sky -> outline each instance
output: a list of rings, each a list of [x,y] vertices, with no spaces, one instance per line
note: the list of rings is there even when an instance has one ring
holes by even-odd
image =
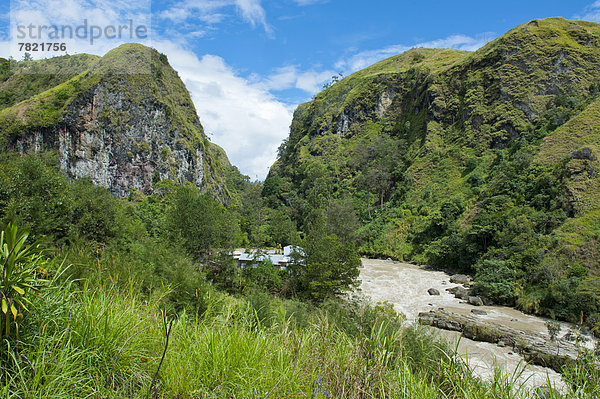
[[[53,40],[66,43],[66,52],[71,54],[84,52],[101,55],[123,43],[136,42],[152,46],[167,56],[189,90],[202,124],[210,140],[225,149],[232,163],[253,180],[263,180],[276,157],[277,148],[288,135],[294,109],[301,103],[310,100],[332,76],[340,73],[345,76],[383,59],[415,47],[447,47],[473,51],[518,25],[534,19],[557,16],[600,22],[600,0],[459,1],[301,0],[0,0],[0,56],[22,59],[19,42],[43,42],[29,31],[18,30],[18,26],[70,26],[74,29],[86,23],[102,31],[91,44],[92,31],[84,38]],[[34,58],[42,58],[65,53],[61,51],[30,52]],[[111,29],[127,23],[133,28],[117,37]]]

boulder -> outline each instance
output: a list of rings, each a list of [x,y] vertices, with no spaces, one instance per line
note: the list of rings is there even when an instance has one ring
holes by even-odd
[[[574,159],[587,160],[592,161],[596,161],[597,159],[593,152],[590,148],[586,147],[583,148],[578,150],[577,150],[572,153],[571,154],[571,158]]]
[[[484,304],[482,300],[479,296],[469,296],[468,299],[469,304],[476,306],[483,306]]]
[[[450,282],[453,283],[462,284],[466,284],[470,283],[471,279],[469,276],[462,274],[458,274],[456,275],[455,275],[450,278]]]
[[[472,309],[471,312],[472,313],[476,315],[487,315],[487,312],[483,310],[479,309]]]
[[[457,286],[446,290],[449,292],[455,295],[455,297],[460,299],[467,300],[468,300],[469,296],[469,294],[468,290],[461,286]]]
[[[431,288],[426,291],[432,296],[437,295],[438,295],[439,297],[440,293],[437,289],[433,288]]]

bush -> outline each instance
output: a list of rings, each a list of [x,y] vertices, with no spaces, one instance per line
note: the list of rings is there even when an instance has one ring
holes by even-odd
[[[259,262],[256,267],[248,266],[242,270],[242,275],[245,279],[246,285],[258,287],[272,293],[280,292],[282,288],[282,273],[278,267],[274,266],[270,260]]]
[[[75,180],[71,187],[73,195],[73,203],[72,207],[73,221],[73,234],[82,238],[100,243],[105,243],[114,238],[124,238],[132,234],[134,230],[131,219],[125,215],[124,204],[115,198],[105,189],[95,185],[88,179]]]
[[[38,243],[26,244],[30,233],[26,230],[20,230],[15,224],[9,223],[7,227],[0,232],[0,301],[1,305],[0,322],[0,330],[7,338],[11,333],[11,326],[15,325],[18,329],[19,322],[32,305],[30,298],[36,292],[45,287],[47,282],[44,278],[48,261],[41,253]]]
[[[58,240],[64,240],[69,234],[71,225],[73,197],[68,183],[65,176],[56,169],[56,157],[52,154],[18,156],[1,153],[0,158],[0,172],[0,222],[7,223],[11,220],[22,226],[30,226],[32,237],[36,238],[48,234]]]
[[[475,268],[477,272],[475,278],[475,284],[474,289],[485,298],[500,304],[509,305],[514,305],[515,298],[514,287],[514,267],[509,262],[498,259],[486,259],[479,262]]]

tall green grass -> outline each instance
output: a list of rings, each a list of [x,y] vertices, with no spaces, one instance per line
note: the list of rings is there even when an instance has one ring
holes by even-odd
[[[326,397],[325,392],[336,398],[489,398],[561,397],[554,391],[529,392],[519,385],[517,377],[497,372],[491,382],[484,382],[474,376],[463,362],[447,347],[426,331],[404,326],[382,314],[368,317],[369,308],[355,309],[360,315],[354,329],[348,328],[332,312],[300,306],[296,302],[278,300],[253,294],[243,297],[235,297],[210,289],[205,299],[206,309],[202,314],[182,312],[165,316],[176,317],[164,361],[160,369],[157,386],[160,398],[271,398]],[[3,340],[0,395],[7,398],[145,398],[164,349],[164,299],[170,293],[166,290],[142,296],[134,284],[120,288],[109,282],[97,286],[79,285],[64,280],[55,282],[43,299],[38,298],[35,310],[23,323],[20,342]],[[592,397],[594,390],[585,387],[577,392],[578,397]],[[579,376],[589,373],[589,365],[572,371]]]

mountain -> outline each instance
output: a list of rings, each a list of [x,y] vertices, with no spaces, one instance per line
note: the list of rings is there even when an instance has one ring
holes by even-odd
[[[597,171],[600,146],[600,24],[551,18],[531,21],[517,27],[475,52],[417,48],[387,59],[334,83],[295,111],[289,137],[281,144],[279,155],[264,184],[263,196],[271,206],[282,208],[302,226],[315,208],[326,208],[336,203],[350,203],[362,222],[361,250],[365,255],[393,257],[476,274],[476,290],[488,300],[565,319],[579,320],[582,311],[587,319],[600,319],[600,282],[600,178]]]
[[[73,178],[88,177],[95,183],[108,189],[114,196],[125,197],[133,190],[150,193],[155,182],[165,179],[181,182],[187,181],[227,202],[230,196],[225,184],[225,170],[231,167],[223,150],[209,141],[205,135],[188,92],[177,73],[169,64],[166,56],[139,44],[125,44],[111,51],[101,58],[88,55],[65,56],[45,60],[16,62],[7,60],[0,62],[0,149],[24,153],[57,150],[60,168]]]

